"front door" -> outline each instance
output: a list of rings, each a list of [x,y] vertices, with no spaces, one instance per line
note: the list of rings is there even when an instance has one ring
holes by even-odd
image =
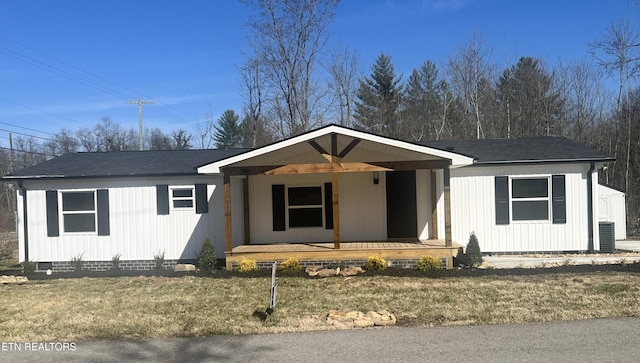
[[[404,171],[386,172],[387,231],[387,238],[417,238],[417,216],[416,193],[416,174],[414,170]]]

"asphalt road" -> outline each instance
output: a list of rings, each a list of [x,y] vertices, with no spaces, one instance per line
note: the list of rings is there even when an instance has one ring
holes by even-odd
[[[0,353],[0,362],[118,362],[139,361],[162,362],[383,362],[640,362],[640,318],[618,318],[580,321],[488,326],[421,328],[390,328],[287,334],[243,336],[220,336],[204,338],[186,338],[161,340],[96,342],[75,342],[75,351],[55,351],[55,347],[49,351],[24,351],[8,350],[6,341]]]

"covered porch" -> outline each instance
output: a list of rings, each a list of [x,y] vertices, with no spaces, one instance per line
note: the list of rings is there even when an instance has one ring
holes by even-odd
[[[282,261],[292,258],[298,259],[302,265],[311,265],[318,262],[339,264],[344,263],[350,265],[363,263],[368,257],[373,255],[381,257],[395,265],[403,266],[411,263],[423,256],[429,255],[441,259],[443,268],[452,268],[452,258],[456,256],[458,248],[462,246],[454,242],[449,248],[444,240],[416,240],[414,241],[397,241],[341,242],[340,249],[335,249],[333,243],[322,242],[312,243],[282,243],[274,244],[242,245],[234,247],[226,257],[226,268],[230,270],[243,259],[251,259],[264,264],[271,264],[275,261]]]
[[[230,269],[241,259],[251,259],[261,262],[281,261],[294,257],[301,261],[346,261],[365,260],[373,254],[389,260],[416,260],[425,255],[444,259],[443,266],[450,268],[458,247],[451,238],[450,168],[469,165],[473,159],[455,153],[391,139],[333,125],[198,168],[199,173],[223,175],[226,267]],[[233,235],[233,226],[242,223],[242,236]],[[242,209],[242,221],[238,221],[238,209],[233,220],[233,208]],[[241,193],[237,188],[242,185]]]

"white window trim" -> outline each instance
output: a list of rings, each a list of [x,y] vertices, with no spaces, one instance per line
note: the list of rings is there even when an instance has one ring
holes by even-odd
[[[537,223],[552,224],[552,192],[551,175],[532,175],[528,176],[524,175],[523,176],[511,177],[509,179],[509,204],[510,222],[516,224],[526,224]],[[517,180],[520,179],[547,179],[547,197],[519,198],[513,198],[513,180]],[[518,220],[513,220],[513,213],[514,209],[513,204],[514,201],[547,201],[547,219]]]
[[[97,189],[78,189],[76,190],[58,190],[58,197],[59,203],[58,207],[59,221],[59,229],[63,235],[98,235],[98,222]],[[64,199],[63,194],[80,193],[87,193],[89,192],[93,193],[94,207],[92,212],[94,216],[94,231],[67,232],[64,223],[66,215],[79,214],[88,214],[92,211],[87,210],[85,211],[64,211]]]
[[[299,229],[324,229],[326,225],[325,215],[324,194],[325,192],[324,187],[324,183],[320,184],[309,184],[289,185],[285,185],[285,221],[287,230],[292,229],[296,230]],[[290,227],[289,218],[289,209],[310,209],[313,208],[322,208],[322,226],[300,227]],[[321,204],[317,205],[307,205],[289,206],[289,188],[303,188],[305,187],[319,187],[321,195]]]
[[[196,198],[195,197],[195,187],[192,185],[185,185],[181,186],[169,186],[169,203],[171,211],[194,211],[195,209]],[[191,190],[191,197],[173,197],[173,190]],[[178,200],[191,200],[192,204],[191,207],[174,207],[174,201]]]

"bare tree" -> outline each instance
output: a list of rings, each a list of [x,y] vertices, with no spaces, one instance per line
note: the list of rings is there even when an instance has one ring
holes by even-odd
[[[77,152],[80,142],[75,138],[70,130],[63,128],[48,141],[44,145],[47,152],[52,155],[59,156],[71,153]]]
[[[632,82],[637,72],[639,66],[638,43],[639,35],[630,25],[626,19],[622,18],[615,22],[611,22],[602,39],[589,43],[590,51],[592,55],[600,66],[610,75],[617,74],[618,80],[617,113],[619,117],[623,117],[626,121],[626,149],[624,173],[624,190],[630,194],[630,166],[632,143],[632,120],[631,107],[626,107],[624,113],[622,105],[625,97],[623,93],[626,87],[627,98],[631,96],[632,90]]]
[[[326,30],[334,18],[338,0],[244,0],[257,12],[249,21],[249,25],[253,31],[251,46],[254,54],[251,58],[255,62],[260,62],[264,70],[263,75],[269,75],[264,80],[272,97],[268,100],[268,109],[279,121],[276,128],[282,138],[305,132],[323,121],[323,116],[327,110],[327,104],[324,100],[326,93],[318,84],[315,77],[322,52],[327,40]]]
[[[199,143],[197,147],[200,149],[207,149],[211,148],[212,142],[213,132],[215,125],[215,119],[213,115],[213,111],[210,107],[210,111],[206,112],[204,120],[196,122],[194,127]]]
[[[482,37],[475,31],[468,43],[459,48],[456,54],[448,59],[448,70],[449,80],[455,93],[461,98],[467,114],[471,116],[470,121],[474,124],[476,137],[479,138],[483,137],[483,129],[482,129],[484,106],[481,102],[482,95],[491,84],[493,77],[494,67],[490,62],[491,50],[485,47]]]
[[[350,127],[352,124],[352,117],[355,98],[355,93],[358,83],[358,79],[360,74],[359,67],[359,53],[356,51],[351,51],[347,48],[342,49],[336,49],[332,51],[330,63],[328,67],[328,72],[330,76],[329,88],[337,104],[337,118],[340,125]]]

